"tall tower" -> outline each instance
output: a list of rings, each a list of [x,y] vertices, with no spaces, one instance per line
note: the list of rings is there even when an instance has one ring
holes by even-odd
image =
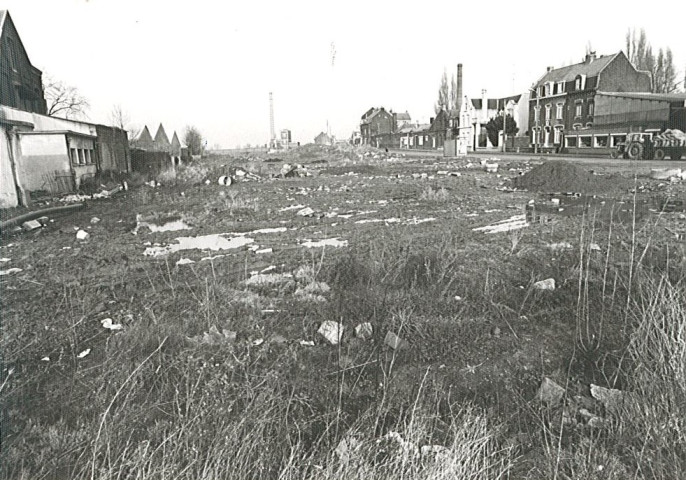
[[[275,141],[275,135],[274,118],[273,101],[273,97],[272,92],[269,92],[270,114],[270,147],[274,145]]]

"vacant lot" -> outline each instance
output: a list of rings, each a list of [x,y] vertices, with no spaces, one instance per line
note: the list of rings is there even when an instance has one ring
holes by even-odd
[[[686,306],[685,181],[651,180],[646,164],[614,169],[521,157],[499,160],[497,172],[488,173],[480,158],[452,159],[306,147],[277,160],[211,157],[150,184],[140,183],[110,198],[88,201],[86,209],[53,218],[42,229],[4,235],[0,250],[2,334],[2,478],[207,478],[679,478],[686,469]],[[218,185],[221,175],[232,175],[232,185]]]

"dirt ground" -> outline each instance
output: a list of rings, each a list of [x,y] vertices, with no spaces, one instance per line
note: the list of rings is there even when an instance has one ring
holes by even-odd
[[[83,210],[50,218],[44,227],[28,232],[3,232],[0,256],[4,369],[13,371],[13,382],[29,382],[32,375],[43,378],[34,402],[50,399],[43,389],[69,372],[102,368],[117,337],[147,326],[153,329],[173,320],[180,338],[199,338],[214,325],[235,331],[235,341],[255,349],[294,348],[298,368],[280,374],[308,395],[327,397],[331,378],[340,380],[340,372],[383,361],[378,355],[395,355],[394,387],[400,393],[414,390],[429,369],[436,387],[507,416],[533,397],[543,376],[564,376],[572,368],[570,381],[582,396],[591,382],[600,383],[615,360],[611,355],[571,359],[578,324],[568,316],[578,302],[579,254],[620,263],[629,255],[642,255],[661,268],[668,252],[672,268],[686,263],[686,180],[655,180],[629,171],[608,174],[592,165],[575,166],[573,158],[543,172],[547,177],[538,183],[531,175],[548,165],[537,158],[469,158],[450,159],[373,151],[340,151],[311,148],[279,158],[208,157],[187,180],[168,178],[152,185],[143,183],[104,199],[87,200]],[[343,382],[350,395],[350,412],[365,408],[378,391],[381,372],[372,368]],[[330,345],[316,332],[323,320],[341,321],[346,330],[340,349]],[[375,343],[360,341],[352,332],[358,324],[373,322]],[[299,282],[297,271],[305,267],[332,291]],[[404,341],[400,349],[379,348],[388,330],[396,332]],[[9,399],[25,422],[34,401]],[[557,282],[553,292],[532,290],[533,283],[550,278]],[[392,289],[382,295],[380,284],[409,282],[402,296]],[[257,322],[241,321],[242,302],[252,307]],[[640,238],[643,248],[636,252],[623,240],[623,234]],[[380,272],[379,286],[363,282],[369,270]],[[283,163],[300,164],[298,171],[283,177]],[[250,278],[263,274],[264,284],[245,288]],[[227,186],[217,184],[221,175],[233,175],[234,182]],[[107,317],[122,330],[102,328]],[[494,233],[476,228],[506,225]],[[498,172],[488,173],[485,164],[498,164]],[[303,285],[311,289],[308,294],[295,294]],[[616,339],[606,336],[608,353]]]

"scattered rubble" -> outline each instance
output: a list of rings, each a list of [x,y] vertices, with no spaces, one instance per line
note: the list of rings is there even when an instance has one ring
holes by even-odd
[[[0,276],[12,275],[12,274],[21,272],[23,270],[20,268],[13,267],[6,270],[0,270]]]
[[[396,350],[402,346],[405,342],[398,336],[395,333],[388,331],[384,339],[384,344],[391,348],[391,349]]]
[[[76,238],[79,240],[84,240],[88,238],[90,236],[89,233],[83,230],[78,230],[76,234]]]
[[[362,340],[367,340],[371,338],[373,334],[373,328],[372,324],[368,322],[364,322],[364,323],[357,325],[354,330],[356,337]]]
[[[122,330],[124,325],[120,324],[114,324],[112,319],[110,318],[106,318],[100,321],[103,327],[104,328],[113,331]]]
[[[28,232],[31,231],[42,228],[44,226],[37,220],[31,220],[24,222],[22,225],[23,230]]]
[[[474,228],[471,230],[487,233],[485,234],[500,233],[525,228],[529,226],[525,215],[516,215],[509,218],[486,226]]]
[[[91,350],[89,347],[78,354],[77,357],[79,359],[85,358],[86,356],[90,354]]]
[[[316,241],[308,240],[304,241],[299,245],[309,248],[317,248],[329,246],[336,247],[336,248],[348,246],[348,240],[340,240],[337,238],[330,238],[328,239],[324,239]]]
[[[624,404],[627,398],[627,394],[620,390],[602,387],[597,385],[591,384],[590,387],[592,397],[599,401],[605,408],[608,413],[618,413],[620,409]]]
[[[224,234],[211,234],[197,237],[180,237],[176,238],[177,244],[165,246],[153,246],[146,248],[143,255],[152,257],[163,256],[178,251],[195,249],[216,251],[234,249],[248,245],[254,242],[252,238],[241,236],[229,238],[225,238]]]

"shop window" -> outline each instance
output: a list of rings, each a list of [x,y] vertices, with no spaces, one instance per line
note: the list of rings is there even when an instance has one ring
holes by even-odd
[[[566,147],[570,147],[573,148],[577,147],[577,137],[575,136],[567,136],[565,139],[565,143]]]
[[[594,141],[595,141],[594,147],[599,148],[603,148],[608,147],[609,144],[607,135],[598,135],[594,137]]]
[[[78,149],[79,166],[85,164],[85,160],[84,151],[83,149]]]
[[[588,148],[592,147],[592,136],[588,135],[590,136],[579,136],[579,146],[584,148]]]

